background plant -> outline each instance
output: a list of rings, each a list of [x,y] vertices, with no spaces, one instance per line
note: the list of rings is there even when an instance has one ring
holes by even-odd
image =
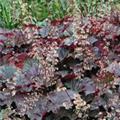
[[[110,11],[110,5],[115,6],[114,8],[118,10],[119,10],[119,4],[120,4],[119,0],[115,0],[111,3],[110,4],[109,0],[102,1],[102,0],[97,1],[95,0],[33,0],[35,1],[29,0],[15,0],[17,1],[11,0],[1,0],[0,3],[0,14],[1,14],[0,18],[1,22],[1,26],[3,26],[11,29],[17,27],[22,23],[25,21],[29,21],[33,23],[38,23],[42,21],[47,18],[52,19],[65,17],[63,16],[68,15],[74,14],[77,11],[81,11],[82,15],[85,16],[90,15],[88,14],[97,15],[98,12],[101,11],[104,13]]]

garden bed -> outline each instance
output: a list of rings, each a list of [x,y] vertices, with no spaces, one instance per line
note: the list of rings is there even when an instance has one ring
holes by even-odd
[[[97,17],[87,16],[89,17],[73,16],[66,16],[60,19],[50,20],[47,19],[41,23],[41,26],[33,24],[26,23],[20,28],[11,30],[0,28],[0,106],[1,110],[0,115],[1,119],[8,120],[23,120],[21,119],[40,120],[95,120],[93,119],[100,120],[106,119],[115,120],[119,120],[120,116],[120,101],[119,96],[120,90],[119,86],[120,86],[120,27],[120,15],[117,11],[115,14],[112,10],[111,14],[103,15]]]

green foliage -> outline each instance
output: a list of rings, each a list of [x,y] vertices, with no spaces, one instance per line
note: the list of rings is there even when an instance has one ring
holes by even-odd
[[[110,8],[111,4],[113,5],[116,10],[119,10],[119,6],[120,4],[119,0],[113,0],[113,2],[110,4],[109,0],[0,0],[0,26],[2,26],[6,27],[10,29],[20,26],[23,21],[28,21],[33,23],[37,23],[47,18],[51,19],[62,18],[66,15],[70,15],[75,13],[77,11],[81,11],[83,16],[89,15],[90,14],[97,15],[99,11],[106,12],[110,10]]]
[[[20,1],[15,2],[12,0],[0,0],[0,16],[1,14],[0,19],[0,26],[3,26],[8,28],[11,29],[18,26],[18,24],[19,26],[23,17],[22,16],[22,12],[23,12],[21,8],[21,4]]]

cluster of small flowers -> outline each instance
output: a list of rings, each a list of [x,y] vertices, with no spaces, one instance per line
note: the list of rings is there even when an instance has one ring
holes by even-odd
[[[56,39],[60,37],[60,33],[59,35],[60,31],[58,27],[59,26],[50,26],[50,30],[48,36],[48,38]]]
[[[45,44],[41,41],[37,41],[39,42],[33,43],[34,48],[33,46],[33,48],[31,54],[35,55],[33,56],[35,57],[39,60],[39,64],[42,70],[41,71],[42,73],[41,74],[43,77],[45,83],[48,82],[50,82],[50,80],[52,84],[53,81],[51,81],[51,77],[53,80],[55,69],[57,69],[53,66],[57,64],[58,60],[57,57],[58,59],[58,55],[57,48],[58,50],[57,43],[58,42],[54,42],[51,44],[47,45],[47,43]]]
[[[83,63],[79,63],[81,64],[75,66],[74,71],[74,72],[77,76],[80,80],[82,78],[80,77],[84,77],[84,74]]]
[[[57,42],[53,42],[50,46],[48,52],[46,56],[46,61],[52,64],[52,65],[56,65],[58,63],[58,59],[56,58],[60,57],[58,55],[57,49],[58,50],[57,44],[58,46]]]
[[[63,104],[63,108],[64,106],[66,110],[67,108],[67,110],[71,108],[72,106],[73,105],[67,102],[64,102]]]
[[[27,44],[28,43],[32,43],[30,42],[35,41],[35,38],[39,38],[40,38],[39,33],[39,27],[33,25],[31,26],[26,22],[24,22],[24,27],[23,25],[22,31],[26,39]],[[39,39],[36,39],[37,40]]]
[[[87,103],[81,98],[80,94],[76,94],[74,95],[74,99],[73,103],[75,106],[75,113],[78,114],[79,117],[81,118],[84,112],[86,112],[86,110],[90,108],[90,105],[89,104],[85,104]]]
[[[79,63],[80,64],[76,66],[75,71],[76,73],[79,78],[83,77],[83,73],[87,70],[92,70],[90,69],[94,66],[91,66],[91,62],[95,61],[94,60],[94,56],[90,49],[88,48],[90,47],[84,47],[86,46],[82,47],[77,47],[75,50],[75,57],[80,59],[80,60],[83,62]]]
[[[74,36],[77,39],[74,44],[77,46],[74,50],[75,58],[77,58],[81,60],[82,61],[79,65],[75,66],[77,67],[75,70],[76,73],[79,78],[83,77],[84,74],[83,73],[87,70],[91,70],[93,66],[92,67],[91,62],[93,63],[95,59],[95,56],[93,52],[92,47],[89,41],[88,40],[90,29],[90,27],[93,27],[89,25],[92,25],[89,22],[89,21],[87,21],[88,23],[87,24],[83,22],[82,18],[80,17],[75,17],[73,22]]]

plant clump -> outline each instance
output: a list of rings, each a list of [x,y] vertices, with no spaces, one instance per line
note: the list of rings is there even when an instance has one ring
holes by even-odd
[[[94,17],[90,16],[84,17],[66,16],[62,19],[49,20],[47,19],[44,21],[42,26],[33,25],[26,22],[20,30],[15,29],[10,31],[6,30],[0,33],[0,106],[1,110],[0,115],[1,119],[8,119],[13,120],[17,119],[46,120],[50,119],[57,120],[98,119],[98,120],[105,119],[114,119],[119,120],[120,116],[120,107],[119,90],[120,82],[119,84],[120,76],[120,14],[115,12],[111,11],[111,14],[103,15],[99,15],[99,17]]]

